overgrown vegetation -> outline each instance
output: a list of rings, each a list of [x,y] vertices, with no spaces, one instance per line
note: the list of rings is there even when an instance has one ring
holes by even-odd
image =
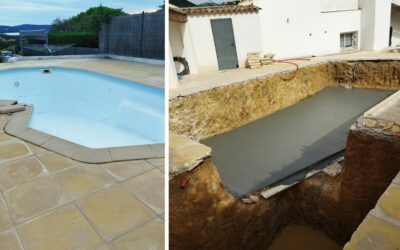
[[[52,22],[53,27],[52,30],[49,34],[49,39],[50,43],[55,44],[76,44],[76,46],[89,47],[98,47],[98,34],[100,30],[103,23],[108,23],[112,17],[117,16],[128,15],[121,9],[115,9],[102,6],[90,8],[86,11],[81,13],[76,16],[66,19],[62,19],[58,18]]]
[[[14,52],[14,53],[19,51],[19,44],[16,36],[10,36],[5,34],[1,34],[0,37],[0,51],[10,51]]]
[[[50,32],[49,35],[49,39],[50,43],[55,45],[72,44],[79,47],[89,47],[94,48],[98,47],[98,34],[95,32]]]

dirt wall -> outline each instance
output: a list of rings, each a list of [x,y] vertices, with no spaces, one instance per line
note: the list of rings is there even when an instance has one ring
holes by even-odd
[[[223,133],[244,125],[255,120],[271,114],[277,111],[292,105],[303,99],[315,94],[330,85],[332,72],[332,68],[325,65],[315,66],[301,69],[298,74],[294,79],[289,81],[284,79],[291,75],[291,73],[275,75],[215,89],[183,97],[177,97],[169,101],[170,106],[169,110],[170,114],[170,130],[178,134],[183,134],[194,140],[199,140]]]
[[[169,101],[170,106],[169,110],[170,118],[169,125],[171,131],[188,137],[197,141],[232,130],[292,105],[303,99],[315,94],[329,86],[344,85],[351,87],[369,88],[400,89],[400,62],[396,61],[382,62],[334,62],[301,68],[296,76],[291,80],[285,79],[293,73],[278,74],[210,90],[182,97],[177,97]]]
[[[322,172],[285,191],[267,200],[261,200],[257,203],[245,204],[231,196],[223,187],[216,168],[210,158],[193,171],[177,177],[170,182],[170,235],[171,249],[266,249],[277,232],[284,226],[302,220],[322,230],[329,236],[340,244],[346,243],[367,214],[375,205],[377,200],[400,170],[400,137],[395,134],[387,134],[375,132],[369,129],[351,129],[348,136],[344,165],[340,175],[332,177]],[[187,188],[183,190],[180,185],[183,180],[189,180]]]
[[[210,158],[208,159],[198,167],[192,171],[177,177],[170,181],[170,249],[266,249],[272,240],[275,232],[289,221],[289,216],[282,217],[283,214],[289,214],[285,211],[289,206],[278,195],[271,199],[252,204],[245,204],[236,199],[225,190],[220,179],[216,168]],[[186,188],[182,189],[181,185],[182,181],[188,181]]]

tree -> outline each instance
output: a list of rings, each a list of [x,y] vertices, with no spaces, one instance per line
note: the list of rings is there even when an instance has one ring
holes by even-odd
[[[88,10],[68,19],[62,19],[58,18],[53,21],[53,27],[52,32],[94,32],[98,33],[103,23],[108,23],[112,17],[117,16],[128,15],[121,9],[116,9],[105,7],[100,5],[99,7],[95,7],[88,9]]]

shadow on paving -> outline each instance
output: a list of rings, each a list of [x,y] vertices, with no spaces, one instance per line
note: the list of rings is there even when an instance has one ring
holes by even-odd
[[[202,142],[211,147],[213,157],[224,184],[229,191],[237,196],[242,196],[277,182],[333,155],[344,150],[348,131],[351,125],[366,111],[395,92],[394,91],[367,89],[348,89],[340,87],[330,87],[290,107],[221,135],[206,139]]]

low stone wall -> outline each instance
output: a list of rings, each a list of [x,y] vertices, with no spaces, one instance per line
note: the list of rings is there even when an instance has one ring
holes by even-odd
[[[178,134],[184,135],[195,140],[200,140],[229,131],[292,105],[299,101],[315,94],[329,86],[344,85],[351,87],[392,89],[400,89],[400,61],[395,61],[361,62],[333,62],[301,68],[296,76],[291,80],[285,80],[293,73],[282,73],[252,80],[186,96],[170,99],[170,130]]]

